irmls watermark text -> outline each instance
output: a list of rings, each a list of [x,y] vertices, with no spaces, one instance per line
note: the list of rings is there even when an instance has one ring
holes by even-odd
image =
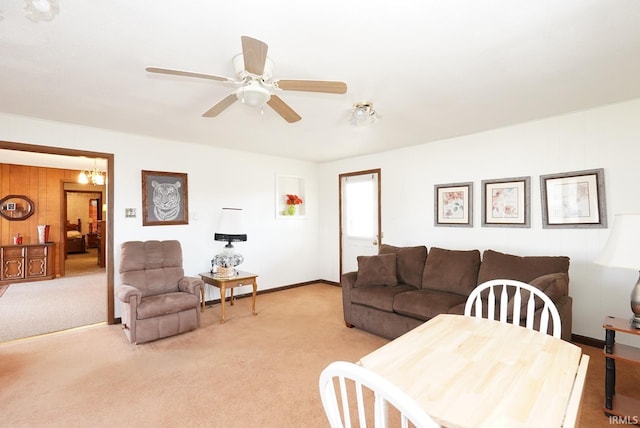
[[[623,416],[609,415],[609,424],[614,425],[632,425],[639,424],[640,422],[640,416]]]

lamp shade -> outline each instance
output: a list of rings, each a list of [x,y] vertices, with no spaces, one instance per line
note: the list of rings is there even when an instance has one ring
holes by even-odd
[[[613,226],[608,239],[600,255],[594,262],[605,266],[640,270],[640,253],[639,249],[640,239],[640,214],[619,214],[614,216]]]
[[[244,212],[239,208],[223,208],[221,214],[214,238],[217,241],[238,242],[247,240],[247,235],[245,232],[242,213]]]

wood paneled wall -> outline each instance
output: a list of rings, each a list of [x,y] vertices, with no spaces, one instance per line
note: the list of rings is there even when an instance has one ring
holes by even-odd
[[[56,272],[58,272],[61,260],[60,241],[65,238],[63,212],[64,191],[63,182],[76,182],[78,170],[70,170],[0,163],[0,198],[11,194],[26,196],[34,202],[34,214],[24,221],[11,221],[0,217],[0,244],[9,245],[13,243],[13,236],[19,232],[23,237],[23,244],[38,243],[37,224],[50,224],[50,231],[49,240],[55,242],[55,262]]]

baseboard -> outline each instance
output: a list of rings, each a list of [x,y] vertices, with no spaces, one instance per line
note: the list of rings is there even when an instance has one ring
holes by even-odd
[[[338,287],[340,287],[340,283],[326,280],[317,280],[313,281],[309,281],[300,283],[291,284],[289,285],[262,290],[257,290],[257,295],[267,294],[268,293],[290,289],[299,287],[309,285],[320,283]],[[220,303],[221,299],[215,299],[211,300],[205,300],[205,306],[211,306]],[[253,296],[251,292],[238,295],[233,294],[235,299],[239,299]],[[114,319],[114,324],[121,324],[121,318],[119,317]]]
[[[319,279],[321,280],[301,282],[273,288],[261,290],[257,290],[257,295],[267,294],[268,293],[286,290],[319,283],[325,284],[333,286],[340,287],[340,283],[326,280]],[[205,300],[205,306],[209,306],[214,305],[220,303],[221,299],[215,299],[211,300]],[[239,299],[253,296],[251,292],[238,295],[233,294],[235,299]]]
[[[602,340],[580,335],[572,334],[571,338],[572,342],[581,344],[598,348],[603,348],[605,344],[605,340]]]
[[[341,287],[340,283],[321,279],[318,280],[296,283],[284,286],[257,291],[257,295],[260,295],[309,285],[320,283],[338,287]],[[572,334],[571,339],[572,342],[594,347],[597,348],[603,348],[605,344],[605,340],[602,340],[576,334]],[[220,299],[211,300],[205,301],[205,306],[211,306],[220,303]],[[237,299],[253,296],[251,292],[233,296]],[[117,317],[114,321],[115,324],[120,324],[122,319]]]

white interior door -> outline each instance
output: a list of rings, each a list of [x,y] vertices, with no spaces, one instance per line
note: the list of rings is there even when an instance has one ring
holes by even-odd
[[[340,234],[341,248],[341,259],[340,274],[357,270],[357,255],[372,255],[377,254],[382,236],[380,222],[380,169],[340,175],[340,212],[341,226]]]

